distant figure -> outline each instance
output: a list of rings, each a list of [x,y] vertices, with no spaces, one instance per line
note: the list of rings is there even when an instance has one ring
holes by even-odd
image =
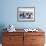
[[[19,14],[20,18],[23,18],[21,19],[25,18],[24,13],[23,11],[21,14],[20,12],[20,16]]]

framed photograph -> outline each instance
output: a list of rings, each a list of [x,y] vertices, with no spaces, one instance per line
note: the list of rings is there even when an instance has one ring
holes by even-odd
[[[25,21],[29,22],[28,21],[32,22],[30,21],[35,21],[35,8],[33,7],[18,7],[17,10],[17,20],[20,21],[24,22],[22,21],[27,22]]]

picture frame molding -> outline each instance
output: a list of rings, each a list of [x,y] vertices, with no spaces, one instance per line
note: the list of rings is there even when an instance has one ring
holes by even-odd
[[[17,21],[20,22],[35,22],[35,7],[17,7]],[[33,20],[21,20],[23,21],[19,20],[19,19],[18,15],[19,11],[18,12],[19,8],[33,8],[34,10],[34,16]]]

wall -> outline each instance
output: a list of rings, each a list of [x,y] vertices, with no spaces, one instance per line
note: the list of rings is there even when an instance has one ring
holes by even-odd
[[[46,0],[0,0],[0,28],[1,26],[0,30],[0,32],[3,26],[3,28],[9,26],[7,25],[12,24],[17,28],[30,28],[28,27],[33,28],[39,27],[42,28],[46,33],[46,7],[45,3],[46,5]],[[35,7],[35,22],[18,22],[17,19],[17,7]]]
[[[0,20],[0,24],[4,24],[6,26],[10,24],[16,25],[14,26],[17,28],[27,28],[31,27],[29,28],[34,27],[39,27],[39,25],[42,27],[46,28],[46,20],[45,22],[46,18],[46,11],[45,13],[46,9],[46,5],[45,7],[46,1],[44,0],[1,0],[1,11]],[[35,7],[35,22],[18,22],[17,19],[17,7]]]

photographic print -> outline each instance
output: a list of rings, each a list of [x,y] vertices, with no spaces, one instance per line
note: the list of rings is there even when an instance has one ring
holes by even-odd
[[[18,7],[17,10],[17,20],[20,21],[35,21],[35,11],[34,7]]]

